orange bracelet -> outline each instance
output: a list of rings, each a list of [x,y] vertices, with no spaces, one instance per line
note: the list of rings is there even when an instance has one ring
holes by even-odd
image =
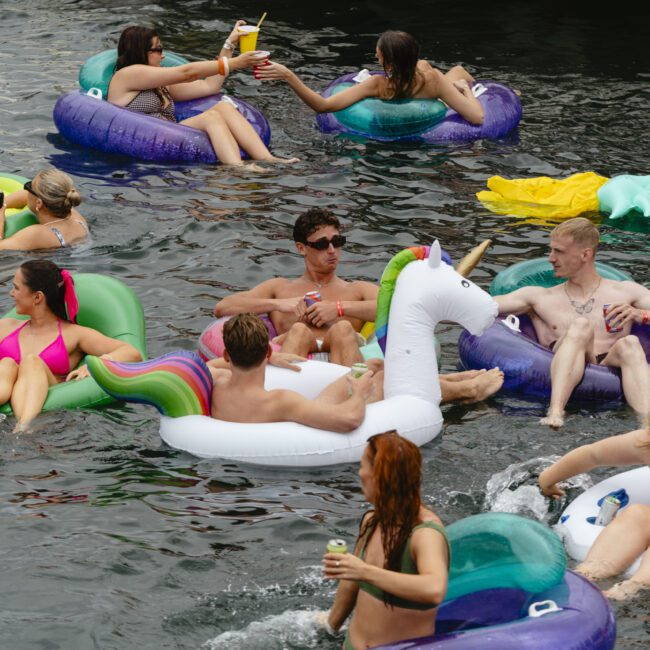
[[[647,311],[643,311],[642,323],[643,325],[647,325],[649,320],[649,315]]]
[[[220,57],[217,59],[218,67],[218,72],[221,76],[225,76],[225,72],[224,57]]]
[[[344,311],[340,300],[337,300],[336,303],[338,317],[343,317],[344,313]]]

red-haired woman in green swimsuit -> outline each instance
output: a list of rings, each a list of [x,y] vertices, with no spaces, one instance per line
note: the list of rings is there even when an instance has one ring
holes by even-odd
[[[364,497],[375,507],[362,518],[359,537],[353,554],[326,553],[324,557],[325,578],[340,580],[334,602],[325,619],[328,629],[338,630],[352,611],[352,617],[344,645],[344,650],[358,650],[434,633],[437,608],[446,594],[450,556],[449,547],[442,523],[436,514],[422,505],[420,493],[421,473],[421,453],[416,445],[392,431],[370,437],[361,462],[359,473]]]

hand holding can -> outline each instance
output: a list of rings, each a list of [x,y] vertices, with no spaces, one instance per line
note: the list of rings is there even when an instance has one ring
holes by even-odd
[[[326,548],[328,553],[347,553],[348,551],[347,543],[342,539],[333,539],[329,540]]]
[[[607,317],[607,313],[611,305],[612,304],[603,304],[603,315],[605,322],[606,331],[610,333],[616,333],[622,331],[624,327],[614,327],[610,325],[612,319]]]
[[[322,300],[320,292],[315,290],[308,292],[304,295],[304,301],[307,307],[309,307],[317,302],[321,302]]]

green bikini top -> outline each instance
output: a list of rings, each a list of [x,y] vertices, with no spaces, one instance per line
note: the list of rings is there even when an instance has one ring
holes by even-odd
[[[411,534],[407,541],[403,552],[399,571],[400,573],[417,575],[417,568],[411,556],[410,549],[411,537],[413,532],[421,528],[429,528],[438,531],[443,537],[446,543],[448,551],[448,567],[451,557],[451,551],[445,531],[443,527],[431,521],[426,521],[413,527]],[[409,609],[418,610],[425,610],[434,609],[436,606],[415,602],[387,593],[387,597],[385,602],[393,606]],[[379,600],[384,600],[384,596],[386,592],[378,587],[367,582],[359,581],[358,585],[360,589],[368,593]],[[375,529],[373,526],[366,534],[363,540],[359,555],[360,559],[364,559],[367,543]]]

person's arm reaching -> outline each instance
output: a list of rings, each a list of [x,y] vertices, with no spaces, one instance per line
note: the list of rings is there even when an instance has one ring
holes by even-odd
[[[350,375],[345,376],[349,384],[351,395],[344,401],[334,404],[330,401],[310,400],[292,391],[282,390],[274,391],[276,395],[275,405],[278,421],[286,420],[300,423],[312,427],[342,433],[348,433],[361,425],[365,416],[366,403],[373,391],[372,370],[358,378],[354,378]]]
[[[281,80],[286,82],[301,100],[313,110],[319,113],[339,111],[367,97],[377,97],[381,76],[375,75],[366,80],[329,97],[325,98],[305,85],[296,74],[283,65],[271,62],[257,69],[257,78],[264,80]]]
[[[540,489],[544,495],[559,498],[564,495],[564,491],[558,487],[557,483],[600,466],[621,466],[646,463],[650,462],[650,447],[642,445],[650,443],[646,431],[642,429],[604,439],[597,442],[579,447],[569,452],[542,472],[539,477]]]

